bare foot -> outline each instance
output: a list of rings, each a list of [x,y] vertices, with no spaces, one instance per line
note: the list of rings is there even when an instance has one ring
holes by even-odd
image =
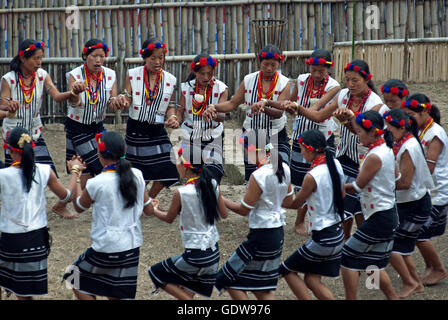
[[[412,293],[414,294],[415,293],[424,293],[425,289],[422,283],[420,282],[417,287],[416,287]]]
[[[294,229],[297,234],[301,236],[307,236],[308,234],[307,227],[306,229],[305,223],[297,223],[299,224],[295,224]]]
[[[72,213],[67,209],[66,204],[62,203],[58,201],[52,208],[52,212],[64,218],[69,219],[74,219],[79,217],[76,214]]]
[[[419,286],[418,283],[415,282],[411,284],[403,284],[401,291],[398,293],[398,297],[401,299],[405,298],[411,295],[418,287]]]
[[[426,267],[424,273],[419,276],[421,280],[422,279],[425,278],[431,273],[432,269],[431,267]]]
[[[445,278],[446,278],[447,274],[446,270],[441,271],[439,270],[432,270],[432,272],[426,277],[422,279],[423,286],[424,285],[434,285]]]

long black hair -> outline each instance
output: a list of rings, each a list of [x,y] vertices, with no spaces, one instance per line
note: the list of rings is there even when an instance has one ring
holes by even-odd
[[[96,136],[99,143],[98,147],[101,151],[100,143],[104,143],[105,150],[99,153],[104,159],[113,160],[116,164],[116,170],[119,176],[119,190],[122,196],[126,200],[125,208],[130,208],[137,202],[137,186],[134,175],[131,169],[132,167],[131,163],[125,158],[125,142],[123,138],[119,133],[111,131],[107,131],[102,133],[100,137]]]
[[[384,138],[386,144],[389,148],[393,148],[394,144],[394,140],[393,135],[389,130],[384,130],[384,121],[382,116],[378,112],[373,110],[370,110],[358,115],[356,121],[362,129],[366,131],[367,132],[369,132],[374,129],[383,130]],[[367,128],[362,125],[358,122],[358,118],[359,116],[363,116],[366,120],[369,120],[372,124],[373,127]]]
[[[200,177],[195,185],[198,196],[201,201],[204,211],[207,224],[214,225],[220,218],[218,211],[218,199],[216,190],[218,182],[214,180],[213,176],[208,166],[206,166],[206,159],[204,159],[201,149],[201,147],[194,144],[182,145],[182,158],[190,164],[192,165],[187,167]],[[215,181],[215,184],[212,182]]]
[[[11,130],[7,138],[7,143],[9,148],[13,148],[21,153],[21,166],[23,174],[23,182],[27,192],[29,192],[31,188],[34,179],[36,168],[34,155],[33,143],[32,139],[30,135],[26,129],[17,127]]]
[[[356,59],[352,61],[351,60],[350,64],[356,67],[360,67],[360,71],[364,71],[366,73],[359,72],[360,76],[366,80],[367,80],[367,84],[370,89],[375,93],[377,94],[378,93],[372,80],[367,79],[367,76],[364,74],[370,74],[370,72],[369,65],[364,60]],[[347,71],[346,69],[344,73]]]
[[[27,49],[31,46],[37,44],[35,43],[39,43],[36,40],[32,39],[25,39],[20,43],[19,48],[19,54],[22,50],[23,52],[23,56],[26,60],[27,59],[31,57],[35,54],[37,50],[45,50],[41,47],[37,47],[33,50],[24,51]],[[22,73],[20,67],[22,63],[20,59],[20,55],[18,54],[11,60],[10,65],[10,70],[13,71]]]
[[[441,117],[441,116],[439,108],[435,105],[431,103],[429,98],[424,94],[420,93],[416,93],[411,95],[406,99],[406,102],[414,100],[417,100],[419,104],[425,104],[430,103],[431,105],[429,112],[429,115],[435,120],[433,121],[440,125]],[[422,107],[423,106],[412,107],[407,104],[404,106],[415,112],[420,113],[426,108]]]
[[[421,145],[419,138],[417,120],[416,122],[415,118],[409,115],[402,109],[392,109],[383,115],[383,117],[388,123],[396,128],[404,127],[406,131],[411,133],[415,137],[423,151],[423,147]],[[404,123],[404,126],[399,123]],[[387,121],[391,119],[393,121]],[[390,116],[390,119],[387,117]]]
[[[267,134],[266,130],[262,130],[252,129],[254,130],[249,130],[244,133],[241,141],[246,149],[250,152],[257,151],[257,149],[262,150],[266,150],[266,154],[270,156],[270,162],[273,166],[275,171],[275,175],[277,176],[279,183],[282,183],[285,177],[283,165],[284,160],[277,148],[272,148],[273,146],[268,135]]]
[[[333,153],[330,148],[327,144],[325,137],[321,131],[317,130],[306,130],[301,136],[303,143],[312,147],[319,153],[325,153],[326,161],[327,166],[329,171],[332,183],[333,189],[333,199],[336,210],[340,217],[343,222],[344,219],[344,203],[342,195],[342,189],[340,176],[337,170],[335,162]]]

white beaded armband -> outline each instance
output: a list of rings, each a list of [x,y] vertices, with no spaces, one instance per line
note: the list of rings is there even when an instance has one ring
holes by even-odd
[[[356,191],[358,193],[362,192],[362,190],[356,183],[356,181],[353,181],[352,184],[353,187]]]
[[[59,201],[63,203],[67,203],[69,200],[71,195],[71,191],[68,189],[66,189],[67,193],[64,199],[59,199]]]
[[[253,208],[254,210],[255,206],[247,205],[249,204],[245,203],[243,199],[241,199],[241,204],[248,209],[252,210]]]
[[[150,196],[149,199],[144,203],[144,207],[148,206],[152,201],[152,199]]]
[[[78,207],[83,210],[85,211],[89,209],[80,204],[80,197],[81,196],[77,197],[76,202],[77,207]]]

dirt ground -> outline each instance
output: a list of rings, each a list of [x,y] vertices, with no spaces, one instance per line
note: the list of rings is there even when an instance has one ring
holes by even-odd
[[[74,294],[61,283],[61,277],[67,268],[84,250],[90,246],[91,210],[79,215],[77,220],[65,220],[51,212],[51,207],[55,202],[57,198],[48,190],[48,223],[53,240],[53,244],[48,260],[48,279],[49,295],[36,299],[67,300],[75,299]],[[158,294],[151,294],[154,288],[150,279],[147,274],[148,267],[164,259],[182,252],[182,246],[177,219],[170,225],[153,217],[142,216],[142,223],[144,242],[142,246],[139,266],[138,285],[136,299],[142,300],[155,299],[174,299],[161,290]],[[241,242],[245,240],[248,232],[248,225],[244,218],[230,211],[228,219],[219,222],[218,227],[220,235],[221,265],[225,262]],[[45,125],[43,134],[55,163],[62,182],[67,185],[68,180],[65,171],[65,136],[62,125],[58,124]],[[448,105],[448,83],[416,84],[409,87],[411,92],[423,92],[429,96],[432,103],[438,105],[441,110],[443,125],[447,128],[448,119],[447,115]],[[285,238],[282,259],[285,259],[307,240],[307,237],[301,237],[296,234],[293,229],[296,213],[289,209],[286,215]],[[427,287],[424,293],[412,295],[409,299],[422,300],[448,300],[448,278],[435,286]],[[380,290],[365,288],[366,276],[362,274],[359,285],[359,298],[367,300],[381,300],[385,297]],[[235,201],[239,201],[245,191],[245,187],[241,185],[226,185],[226,179],[221,187],[223,195]],[[448,269],[448,235],[447,234],[434,240],[435,245],[444,264]],[[337,299],[344,299],[344,289],[341,277],[337,279],[323,279]],[[286,300],[295,298],[285,281],[281,279],[275,294],[277,299]],[[159,196],[162,208],[167,208],[170,202],[173,191],[176,187],[170,190],[164,189]],[[395,289],[399,290],[402,285],[397,273],[389,266],[387,270],[392,280]],[[413,256],[419,273],[423,272],[424,264],[420,254],[417,250]],[[215,290],[212,299],[231,299],[226,292],[218,297]],[[108,126],[108,130],[124,131],[124,127]],[[9,299],[16,299],[13,295]]]

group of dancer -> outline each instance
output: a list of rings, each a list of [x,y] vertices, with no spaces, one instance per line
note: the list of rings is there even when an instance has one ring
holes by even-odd
[[[178,216],[184,252],[149,267],[148,274],[157,290],[162,289],[178,299],[191,299],[197,294],[210,298],[215,287],[220,295],[225,289],[233,299],[247,299],[249,290],[259,299],[273,299],[279,279],[284,278],[297,299],[311,299],[310,290],[317,299],[334,299],[332,292],[322,281],[322,277],[342,277],[347,299],[356,299],[360,272],[379,273],[379,287],[390,300],[425,291],[424,285],[433,285],[446,277],[446,271],[431,238],[444,234],[448,207],[448,138],[440,122],[440,112],[424,93],[410,93],[402,81],[393,78],[380,87],[384,103],[374,87],[368,63],[355,59],[344,67],[345,89],[329,75],[334,63],[328,50],[316,49],[306,63],[310,72],[298,76],[292,89],[289,79],[279,72],[284,57],[277,47],[268,44],[258,56],[260,70],[245,76],[235,94],[228,100],[228,87],[214,76],[218,62],[208,54],[200,54],[190,63],[191,74],[181,85],[179,102],[174,99],[177,79],[164,69],[166,45],[155,39],[145,40],[140,51],[144,65],[128,70],[123,93],[118,94],[115,71],[103,65],[109,51],[108,45],[97,39],[88,40],[82,51],[84,64],[67,73],[68,92],[60,92],[41,66],[44,43],[29,39],[21,42],[19,54],[11,61],[11,71],[2,77],[0,109],[5,152],[5,168],[0,170],[0,286],[21,299],[47,294],[47,259],[50,249],[45,193],[47,185],[60,200],[51,208],[54,213],[69,219],[92,207],[91,247],[81,254],[62,279],[71,283],[77,299],[95,299],[97,295],[115,299],[134,299],[136,294],[139,253],[143,240],[140,218],[143,213],[171,224]],[[246,193],[238,204],[224,197],[219,188],[223,174],[223,123],[225,115],[245,103],[247,110],[239,142],[244,150]],[[70,176],[68,187],[61,185],[43,136],[40,112],[45,91],[57,102],[67,101],[67,117],[65,121],[67,172]],[[227,217],[229,210],[248,218],[249,234],[220,268],[218,221]],[[312,237],[282,262],[286,208],[297,210],[296,233]],[[105,130],[103,122],[108,109],[129,111],[125,138],[118,133]],[[187,182],[175,190],[167,210],[162,209],[156,197],[166,187],[172,186],[179,181]],[[175,157],[166,128],[182,129],[182,146]],[[396,292],[385,269],[389,262],[402,278],[402,288]],[[417,245],[427,267],[422,275],[418,275],[412,255]],[[287,129],[287,114],[295,115],[291,141]],[[340,130],[339,142],[335,141],[335,130]],[[72,202],[76,214],[66,207]],[[353,234],[353,219],[357,228]]]

